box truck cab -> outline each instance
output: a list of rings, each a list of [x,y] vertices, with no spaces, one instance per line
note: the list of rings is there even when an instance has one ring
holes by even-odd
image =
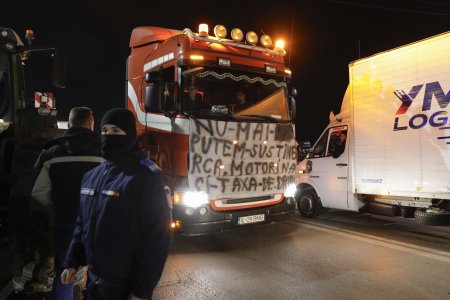
[[[450,96],[450,32],[436,36],[352,62],[349,66],[350,83],[344,97],[339,115],[330,114],[330,123],[321,135],[306,158],[298,166],[296,173],[296,199],[299,211],[304,217],[316,217],[322,207],[357,211],[369,204],[370,211],[394,215],[398,212],[406,217],[414,215],[418,222],[433,225],[450,224],[450,180],[450,127],[448,115]]]

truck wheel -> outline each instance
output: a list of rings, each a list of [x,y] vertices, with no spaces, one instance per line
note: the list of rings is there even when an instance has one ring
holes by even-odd
[[[415,209],[414,207],[407,207],[401,206],[403,207],[400,207],[401,216],[404,218],[412,218],[414,217]]]
[[[418,208],[415,212],[415,220],[420,224],[437,226],[441,226],[450,225],[450,212],[447,211],[442,209],[436,208]]]
[[[306,189],[300,193],[298,197],[296,197],[298,210],[303,217],[310,218],[315,218],[319,213],[321,208],[321,204],[314,190],[310,189]]]

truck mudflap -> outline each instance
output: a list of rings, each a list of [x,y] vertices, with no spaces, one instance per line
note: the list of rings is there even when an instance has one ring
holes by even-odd
[[[293,198],[284,198],[282,202],[271,206],[261,207],[250,209],[231,211],[213,211],[209,205],[205,205],[195,208],[179,205],[174,206],[173,211],[173,219],[176,225],[175,228],[178,233],[186,235],[198,235],[214,233],[259,224],[266,224],[274,222],[278,222],[287,220],[295,213],[295,202]]]

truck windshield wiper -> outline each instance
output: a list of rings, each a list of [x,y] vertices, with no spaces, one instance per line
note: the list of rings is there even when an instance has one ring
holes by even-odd
[[[280,120],[271,116],[265,115],[261,115],[252,114],[248,115],[240,115],[238,116],[249,117],[260,118],[266,120],[278,123],[280,122]]]
[[[226,120],[237,120],[237,119],[234,115],[230,114],[215,113],[208,111],[187,111],[189,112],[185,112],[191,117],[197,118],[204,117],[209,119]]]

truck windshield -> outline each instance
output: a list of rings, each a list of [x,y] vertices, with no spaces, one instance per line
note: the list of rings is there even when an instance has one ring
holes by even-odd
[[[267,119],[285,120],[289,120],[289,111],[286,94],[286,83],[282,79],[265,75],[238,72],[227,70],[200,69],[199,71],[183,75],[183,97],[183,111],[186,113],[194,113],[210,112],[213,107],[221,106],[225,107],[236,116],[247,117],[256,117],[260,116]]]

